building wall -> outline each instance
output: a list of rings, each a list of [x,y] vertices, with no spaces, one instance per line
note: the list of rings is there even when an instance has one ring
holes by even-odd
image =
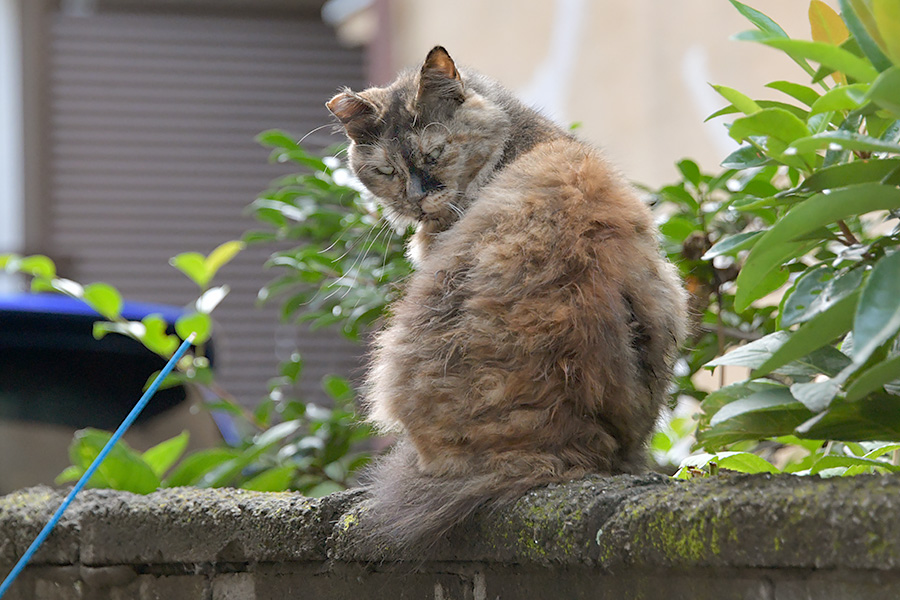
[[[390,0],[390,61],[395,69],[420,62],[432,45],[443,44],[457,61],[495,77],[566,124],[582,122],[581,135],[604,148],[613,160],[631,179],[658,186],[676,178],[674,162],[683,157],[694,157],[710,170],[734,147],[720,120],[704,124],[703,119],[726,103],[707,85],[707,81],[778,99],[780,93],[762,88],[766,82],[787,78],[802,81],[806,74],[780,53],[756,44],[731,41],[729,36],[752,27],[727,0],[554,0],[454,0]],[[806,0],[747,0],[749,4],[770,16],[793,37],[809,38]]]

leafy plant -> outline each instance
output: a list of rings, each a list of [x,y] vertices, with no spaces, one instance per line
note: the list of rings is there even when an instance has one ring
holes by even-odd
[[[707,363],[708,367],[736,365],[751,369],[751,378],[703,396],[697,436],[699,447],[718,454],[688,459],[680,475],[709,462],[739,470],[771,470],[757,460],[732,452],[754,448],[760,453],[789,444],[803,449],[784,469],[791,472],[839,474],[896,470],[897,447],[876,440],[900,440],[900,251],[900,231],[889,221],[900,214],[900,57],[895,42],[900,16],[892,0],[841,0],[842,16],[818,0],[809,4],[813,41],[791,39],[769,17],[735,0],[729,1],[758,28],[736,36],[782,50],[810,76],[811,84],[780,80],[767,86],[787,96],[787,101],[755,100],[729,87],[713,86],[730,104],[712,116],[733,115],[729,135],[744,144],[722,163],[729,170],[705,184],[725,191],[712,211],[733,228],[702,232],[714,244],[699,257],[701,271],[729,256],[740,266],[733,284],[717,281],[719,337],[736,314],[746,323],[763,310],[776,319],[759,323],[767,335],[739,346]],[[787,285],[775,313],[760,300]],[[681,266],[691,268],[691,255]],[[700,343],[691,355],[704,352]]]
[[[244,247],[244,242],[232,241],[220,245],[207,256],[192,252],[177,255],[169,262],[197,285],[201,293],[189,310],[171,325],[156,313],[134,322],[122,317],[122,294],[106,283],[83,285],[57,276],[55,264],[45,256],[0,255],[0,266],[8,272],[31,275],[31,290],[59,292],[83,301],[108,320],[95,323],[93,333],[98,339],[112,332],[133,338],[167,360],[180,343],[170,329],[183,339],[195,332],[197,349],[184,358],[164,385],[190,384],[205,389],[206,408],[231,414],[241,435],[237,444],[185,453],[189,437],[187,431],[140,454],[123,442],[117,444],[89,484],[146,494],[160,487],[184,486],[211,487],[235,486],[262,491],[293,489],[315,496],[347,488],[356,470],[368,461],[368,453],[355,451],[354,444],[370,435],[368,427],[355,422],[353,390],[344,378],[327,377],[323,386],[335,404],[330,409],[296,399],[275,403],[272,396],[251,414],[217,385],[203,348],[212,331],[211,312],[228,293],[228,286],[210,287],[215,274]],[[80,478],[112,434],[87,428],[76,433],[68,451],[72,463],[57,479],[58,484]],[[295,355],[283,368],[273,387],[295,384],[302,371],[302,361]]]

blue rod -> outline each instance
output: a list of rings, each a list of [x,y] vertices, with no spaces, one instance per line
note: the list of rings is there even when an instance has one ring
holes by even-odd
[[[114,433],[95,459],[65,498],[62,503],[20,559],[0,586],[0,598],[2,598],[42,544],[50,534],[76,496],[87,483],[115,445],[137,418],[156,392],[163,381],[171,372],[177,363],[191,345],[195,337],[192,333],[184,341]]]

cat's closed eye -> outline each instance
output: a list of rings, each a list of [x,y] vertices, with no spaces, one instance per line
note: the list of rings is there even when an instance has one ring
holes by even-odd
[[[382,174],[386,176],[393,176],[395,172],[395,170],[392,166],[386,165],[388,166],[381,166],[377,167],[377,170]]]
[[[425,162],[432,165],[435,164],[440,157],[443,151],[443,146],[438,146],[430,151],[425,157]]]

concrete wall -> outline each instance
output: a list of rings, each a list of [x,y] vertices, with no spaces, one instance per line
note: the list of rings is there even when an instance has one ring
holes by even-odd
[[[727,0],[493,0],[389,0],[390,18],[388,30],[391,71],[420,62],[431,47],[442,43],[457,61],[495,77],[564,124],[583,122],[582,136],[601,146],[630,179],[657,186],[676,178],[674,162],[686,156],[697,159],[711,170],[737,145],[728,137],[721,120],[704,124],[705,117],[727,104],[706,84],[710,82],[734,87],[756,97],[791,101],[762,85],[780,79],[808,82],[806,74],[783,54],[757,44],[730,41],[730,35],[753,28]],[[793,37],[810,39],[806,0],[744,0],[773,18]]]
[[[656,475],[589,479],[533,491],[509,508],[476,517],[435,548],[430,556],[412,555],[373,546],[368,535],[364,495],[352,491],[312,501],[296,494],[265,494],[233,490],[170,489],[144,496],[108,491],[85,491],[5,600],[152,599],[181,600],[367,598],[502,599],[558,598],[633,599],[642,598],[689,599],[759,598],[772,600],[850,598],[884,599],[900,597],[900,477],[874,476],[825,480],[787,476],[731,476],[677,483]],[[61,500],[62,493],[47,488],[33,488],[0,498],[0,574],[8,571]]]

